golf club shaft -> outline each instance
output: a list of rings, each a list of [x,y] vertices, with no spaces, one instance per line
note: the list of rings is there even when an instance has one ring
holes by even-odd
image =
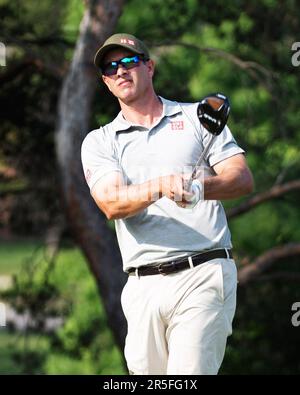
[[[206,155],[212,144],[216,136],[212,134],[210,135],[210,139],[207,144],[204,148],[202,153],[201,154],[194,167],[192,173],[190,177],[185,183],[185,190],[189,191],[191,187],[192,182],[196,175],[198,167],[201,165],[204,160]]]

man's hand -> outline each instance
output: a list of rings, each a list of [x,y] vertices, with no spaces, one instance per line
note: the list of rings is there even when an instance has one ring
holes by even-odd
[[[192,191],[188,191],[184,189],[185,184],[187,179],[188,179],[189,175],[181,174],[176,174],[172,175],[164,176],[160,177],[160,189],[161,195],[167,197],[173,201],[180,207],[184,208],[189,206],[192,201],[194,204],[195,193]]]

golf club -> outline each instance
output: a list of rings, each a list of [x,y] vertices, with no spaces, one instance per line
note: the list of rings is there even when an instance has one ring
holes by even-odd
[[[215,138],[221,133],[225,126],[227,122],[230,110],[230,104],[228,98],[224,95],[220,93],[215,93],[207,96],[200,101],[197,110],[197,114],[200,122],[206,129],[211,135],[209,140],[207,144],[204,148],[202,153],[195,165],[193,169],[192,173],[190,177],[185,183],[185,188],[188,192],[190,190],[193,180],[196,176],[198,167],[202,164],[203,161]]]

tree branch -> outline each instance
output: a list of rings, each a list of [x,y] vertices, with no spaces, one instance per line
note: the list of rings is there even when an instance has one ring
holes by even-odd
[[[24,48],[24,46],[30,45],[34,45],[42,47],[44,46],[59,45],[64,46],[64,47],[73,49],[75,44],[75,42],[70,41],[60,36],[51,35],[49,36],[40,37],[26,38],[19,38],[8,36],[4,36],[3,41],[7,44],[13,44],[18,46],[19,47]]]
[[[33,58],[29,57],[22,60],[22,61],[5,68],[5,72],[0,74],[0,84],[2,85],[9,82],[13,80],[30,68],[35,68],[38,72],[47,71],[52,75],[59,80],[61,80],[64,74],[64,70],[59,68],[52,64],[46,63],[42,60],[37,58]]]
[[[267,275],[263,275],[259,276],[258,281],[265,281],[282,280],[294,282],[299,282],[300,280],[300,273],[290,272],[277,272]]]
[[[290,243],[285,245],[273,248],[263,253],[263,254],[256,258],[254,262],[239,269],[238,274],[239,285],[242,286],[246,285],[260,276],[264,272],[270,268],[275,262],[281,259],[286,258],[297,255],[300,255],[300,243]]]
[[[254,79],[266,87],[268,91],[271,91],[271,80],[277,77],[275,73],[258,63],[253,61],[246,61],[232,54],[217,48],[207,47],[203,47],[193,44],[183,42],[171,41],[166,41],[158,46],[179,46],[196,50],[204,53],[213,54],[218,57],[224,58],[235,65],[244,70]]]
[[[300,180],[295,180],[279,185],[275,185],[267,191],[259,193],[237,206],[230,209],[226,211],[227,219],[231,219],[239,215],[249,211],[264,202],[278,197],[291,191],[295,190],[300,189]]]

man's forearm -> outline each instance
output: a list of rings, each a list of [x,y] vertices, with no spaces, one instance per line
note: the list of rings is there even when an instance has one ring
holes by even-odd
[[[134,215],[146,208],[161,197],[162,197],[161,191],[160,178],[151,180],[141,184],[120,186],[120,187],[111,189],[107,194],[106,199],[107,203],[109,207],[109,219],[116,219],[129,217]]]
[[[246,169],[242,170],[238,168],[235,169],[233,168],[228,171],[218,175],[210,177],[204,179],[204,200],[221,200],[232,199],[237,198],[252,192],[253,188],[253,180],[250,172]]]

